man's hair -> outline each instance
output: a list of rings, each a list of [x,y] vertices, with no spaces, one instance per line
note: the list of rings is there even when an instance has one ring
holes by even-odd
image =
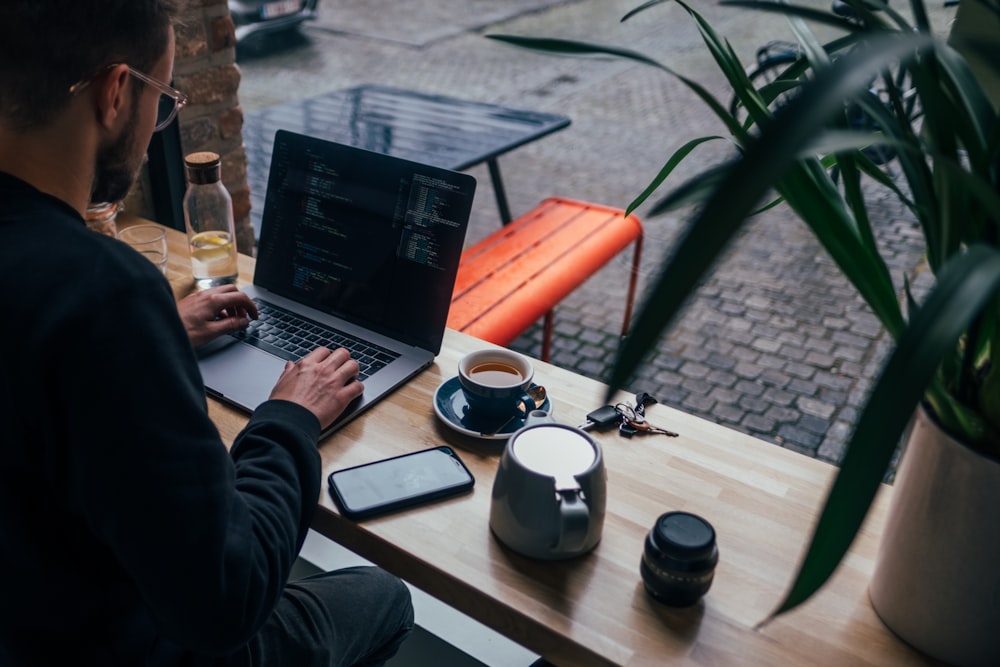
[[[102,67],[115,63],[126,63],[146,73],[166,50],[170,25],[176,20],[184,0],[3,0],[0,24],[0,122],[21,130],[43,126],[70,102],[69,88],[75,83],[99,74]]]

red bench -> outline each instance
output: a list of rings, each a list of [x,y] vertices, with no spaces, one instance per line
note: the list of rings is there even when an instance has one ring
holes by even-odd
[[[625,307],[622,335],[627,333],[634,301],[643,236],[642,224],[636,216],[625,217],[623,209],[561,198],[551,198],[463,252],[448,318],[448,327],[505,347],[541,317],[545,317],[542,360],[549,361],[554,307],[626,247],[634,243],[633,261]]]

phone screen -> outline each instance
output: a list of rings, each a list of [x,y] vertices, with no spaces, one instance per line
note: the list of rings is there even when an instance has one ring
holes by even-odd
[[[472,488],[475,479],[450,447],[441,446],[332,472],[328,478],[330,492],[344,515],[353,518],[363,518],[461,493]]]

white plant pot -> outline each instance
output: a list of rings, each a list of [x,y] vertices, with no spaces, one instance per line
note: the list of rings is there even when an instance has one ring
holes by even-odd
[[[973,451],[945,434],[921,408],[917,414],[896,481],[892,502],[869,591],[872,603],[881,620],[904,641],[933,657],[961,667],[1000,666],[1000,464]]]

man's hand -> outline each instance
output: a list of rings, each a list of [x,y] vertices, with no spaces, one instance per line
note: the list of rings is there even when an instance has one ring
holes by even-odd
[[[359,367],[348,351],[342,348],[332,351],[324,347],[318,347],[296,363],[288,362],[269,398],[291,401],[311,411],[320,421],[322,428],[326,428],[342,413],[349,403],[363,393],[364,387],[357,379]]]
[[[224,285],[193,293],[180,300],[177,305],[181,319],[193,346],[199,347],[222,335],[235,332],[246,328],[251,318],[256,319],[258,315],[256,306],[250,298],[233,285]]]

